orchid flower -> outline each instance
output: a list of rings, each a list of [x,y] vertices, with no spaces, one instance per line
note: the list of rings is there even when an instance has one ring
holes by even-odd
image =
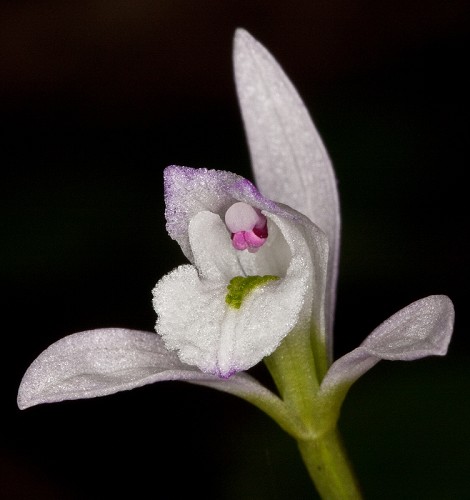
[[[180,246],[190,264],[181,265],[162,278],[153,289],[153,305],[157,314],[156,333],[118,328],[99,329],[72,334],[51,345],[31,365],[22,379],[17,404],[22,409],[38,404],[102,396],[160,381],[180,380],[217,389],[241,397],[268,414],[297,441],[303,460],[318,490],[324,498],[360,498],[360,493],[336,430],[341,404],[351,384],[380,360],[412,360],[431,355],[445,355],[453,331],[454,311],[450,298],[437,294],[414,302],[383,322],[354,350],[332,363],[332,340],[339,253],[340,214],[335,175],[327,151],[297,91],[269,52],[247,32],[238,28],[234,40],[234,66],[237,91],[248,142],[256,185],[234,173],[177,166],[166,167],[164,174],[167,232]],[[278,389],[274,393],[246,372],[264,360]]]

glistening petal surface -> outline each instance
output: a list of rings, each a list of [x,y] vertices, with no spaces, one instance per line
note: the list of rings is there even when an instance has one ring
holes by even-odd
[[[258,406],[283,411],[277,397],[247,374],[238,374],[224,381],[200,371],[181,362],[175,353],[169,352],[158,335],[152,332],[115,328],[107,328],[76,333],[63,338],[53,344],[37,357],[25,373],[18,392],[18,405],[21,409],[40,404],[102,396],[143,386],[157,381],[178,380],[207,386],[230,393],[251,401]]]
[[[181,266],[162,278],[155,286],[153,304],[158,316],[156,328],[169,349],[178,351],[178,355],[186,363],[197,366],[203,371],[227,377],[236,372],[248,369],[273,352],[298,321],[305,304],[309,302],[312,286],[316,285],[320,291],[324,288],[323,276],[314,276],[314,266],[311,260],[322,262],[320,251],[318,260],[311,257],[310,240],[304,235],[304,225],[266,212],[266,216],[275,224],[289,246],[291,253],[287,268],[277,280],[270,281],[253,290],[244,300],[240,308],[233,308],[226,303],[227,287],[231,278],[243,273],[235,250],[230,244],[230,238],[223,222],[218,216],[209,212],[200,212],[191,219],[189,227],[189,239],[197,269],[189,265]],[[319,247],[324,237],[321,231],[314,227]],[[257,256],[249,255],[252,260],[255,268]],[[207,228],[211,228],[209,240],[207,234]],[[283,255],[285,249],[281,246]]]
[[[413,360],[432,355],[445,355],[451,338],[454,322],[454,306],[448,297],[443,295],[433,295],[414,302],[396,313],[376,328],[359,347],[334,362],[325,377],[321,385],[322,391],[328,391],[343,384],[350,385],[380,360]]]
[[[223,216],[230,206],[239,200],[259,209],[266,209],[277,212],[276,204],[262,196],[251,182],[240,176],[227,171],[200,169],[174,165],[166,168],[164,172],[164,182],[166,227],[170,236],[177,241],[186,257],[193,263],[193,255],[189,241],[188,230],[190,221],[198,212],[207,211]]]
[[[245,30],[237,29],[234,41],[234,67],[237,91],[248,142],[256,184],[261,193],[273,200],[288,205],[307,216],[327,234],[329,245],[328,281],[326,303],[327,324],[331,342],[334,312],[339,251],[340,224],[339,203],[335,175],[327,152],[305,106],[295,88],[271,54]]]

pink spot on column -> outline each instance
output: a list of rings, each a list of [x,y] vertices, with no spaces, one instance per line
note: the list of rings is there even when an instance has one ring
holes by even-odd
[[[237,202],[228,209],[225,215],[225,222],[231,233],[232,243],[233,247],[238,250],[247,250],[252,253],[257,251],[265,242],[268,236],[267,225],[267,220],[260,210],[242,202]]]

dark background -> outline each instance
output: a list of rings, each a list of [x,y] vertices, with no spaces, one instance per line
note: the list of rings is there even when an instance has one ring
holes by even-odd
[[[293,441],[266,416],[238,398],[182,383],[162,383],[105,398],[40,406],[21,412],[16,407],[16,391],[25,370],[37,355],[54,341],[74,331],[111,326],[152,330],[155,320],[150,293],[158,278],[185,260],[177,245],[166,235],[162,191],[162,170],[169,164],[225,169],[250,177],[249,159],[233,83],[231,53],[234,28],[244,27],[271,51],[295,83],[312,114],[334,162],[339,184],[343,223],[335,339],[336,358],[358,345],[372,329],[401,307],[428,294],[449,294],[456,307],[456,330],[447,356],[408,363],[382,362],[356,383],[346,399],[340,425],[367,499],[457,499],[468,498],[470,461],[469,348],[467,307],[468,265],[468,184],[464,176],[468,163],[468,50],[470,4],[465,0],[437,1],[247,1],[49,0],[0,3],[0,63],[1,253],[2,317],[0,497],[7,499],[187,498],[284,500],[316,498]]]

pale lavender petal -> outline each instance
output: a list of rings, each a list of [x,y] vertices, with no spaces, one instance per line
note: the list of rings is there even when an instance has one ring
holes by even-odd
[[[193,262],[193,255],[189,241],[188,228],[190,220],[198,213],[202,211],[208,211],[219,215],[224,220],[225,213],[231,205],[238,201],[244,202],[261,210],[278,211],[276,204],[260,195],[258,191],[251,182],[238,175],[225,171],[200,169],[178,166],[170,166],[164,170],[165,214],[167,222],[167,230],[170,236],[178,242],[189,261]]]
[[[102,396],[139,387],[159,381],[179,380],[210,387],[239,396],[255,404],[266,411],[285,413],[278,398],[261,384],[247,374],[236,374],[228,380],[222,380],[181,362],[175,353],[169,352],[165,347],[160,337],[156,333],[116,328],[107,328],[75,333],[59,340],[43,352],[31,365],[25,373],[18,392],[18,405],[21,410],[39,404]]]
[[[26,371],[20,386],[18,397],[18,407],[23,408],[42,403],[101,396],[137,387],[160,380],[179,378],[179,373],[183,367],[177,356],[165,349],[162,341],[155,333],[115,328],[109,328],[81,332],[70,335],[61,339],[42,352]],[[189,377],[193,368],[185,368]]]
[[[424,298],[413,303],[396,313],[374,330],[359,347],[334,362],[324,379],[321,386],[322,392],[327,392],[343,386],[349,386],[380,360],[413,360],[433,355],[445,355],[447,351],[453,330],[454,318],[454,306],[448,297],[443,295],[435,295]]]
[[[272,55],[245,30],[237,29],[234,42],[234,69],[239,101],[247,136],[256,184],[262,194],[273,200],[290,206],[308,217],[327,234],[330,251],[326,304],[327,322],[331,342],[333,323],[338,265],[340,218],[338,196],[334,172],[326,150],[305,106],[296,90]]]

